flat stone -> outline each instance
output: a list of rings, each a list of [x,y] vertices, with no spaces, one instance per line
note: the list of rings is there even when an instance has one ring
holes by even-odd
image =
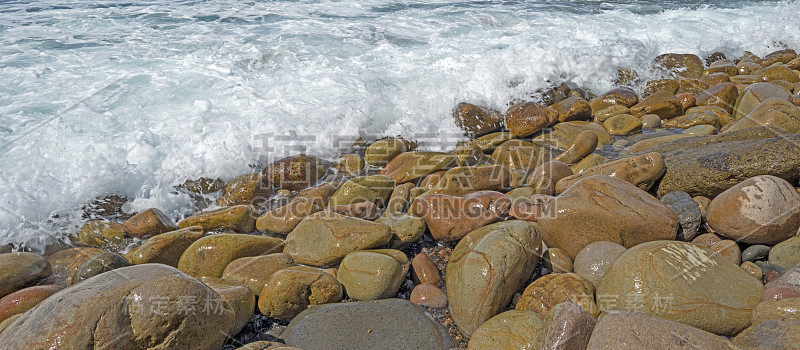
[[[322,267],[329,267],[339,263],[344,256],[353,251],[383,247],[391,241],[392,235],[389,227],[382,224],[329,212],[319,212],[306,218],[287,236],[286,245],[283,252],[290,255],[296,263]]]
[[[393,158],[381,171],[381,175],[386,175],[393,179],[397,184],[412,181],[441,170],[446,170],[456,166],[458,162],[458,158],[454,155],[445,153],[427,152],[404,152]]]
[[[529,310],[510,310],[495,316],[480,325],[471,337],[467,348],[473,350],[492,349],[539,349],[544,338],[547,327],[542,316]]]
[[[678,241],[653,241],[629,249],[617,258],[601,279],[596,292],[600,308],[604,311],[622,309],[639,312],[678,322],[720,335],[731,336],[737,334],[750,325],[750,312],[760,302],[763,285],[731,261],[702,246]]]
[[[713,199],[708,209],[707,222],[718,234],[731,239],[745,243],[754,244],[775,244],[794,236],[800,226],[800,195],[791,184],[780,178],[768,175],[759,175],[746,180],[728,189]]]
[[[563,193],[571,186],[581,180],[592,176],[603,175],[608,176],[628,182],[645,191],[649,190],[660,177],[664,174],[665,170],[664,160],[660,154],[656,153],[648,153],[641,155],[617,160],[601,164],[585,170],[581,173],[563,178],[556,183],[556,193]]]
[[[709,248],[713,251],[737,265],[741,264],[741,256],[740,249],[735,241],[729,240],[723,240],[714,244]]]
[[[508,304],[514,294],[530,276],[538,263],[541,252],[541,240],[534,226],[524,221],[508,221],[482,227],[471,232],[461,240],[451,254],[446,273],[446,284],[452,317],[461,331],[467,335],[471,334],[481,324],[496,314]]]
[[[367,220],[373,220],[377,218],[379,214],[379,210],[375,203],[371,202],[362,202],[354,204],[331,206],[326,210],[343,215],[357,218]]]
[[[650,195],[628,182],[607,176],[599,175],[585,178],[577,182],[552,201],[545,205],[545,212],[558,214],[539,217],[538,222],[542,237],[547,246],[563,249],[573,259],[581,249],[595,241],[608,241],[623,245],[627,248],[649,241],[675,238],[678,226],[678,219],[668,207]]]
[[[624,311],[611,311],[602,316],[595,327],[586,349],[591,350],[617,349],[624,350],[650,349],[657,350],[688,349],[702,349],[735,350],[739,348],[723,337],[677,322],[636,312]]]
[[[258,231],[267,233],[286,234],[290,232],[306,217],[323,209],[310,199],[304,198],[296,198],[286,205],[266,212],[257,218],[255,226]]]
[[[742,269],[755,278],[759,280],[761,280],[763,276],[763,272],[759,266],[752,262],[748,261],[744,261],[740,266]]]
[[[593,121],[596,123],[601,124],[610,118],[616,115],[625,114],[630,114],[630,110],[628,107],[616,104],[595,112]]]
[[[662,196],[661,201],[674,212],[678,218],[680,225],[680,229],[678,233],[677,239],[683,241],[691,241],[697,234],[702,218],[700,207],[696,201],[687,193],[682,191],[675,191]]]
[[[386,299],[384,300],[331,304],[309,308],[294,318],[282,335],[288,345],[304,349],[432,349],[450,349],[457,346],[444,328],[426,315],[417,307],[405,300],[397,299]]]
[[[149,238],[139,246],[130,250],[124,257],[132,264],[158,263],[167,265],[177,267],[181,256],[190,245],[205,235],[201,226],[191,226],[189,227],[153,236]]]
[[[776,98],[784,100],[788,100],[790,94],[783,89],[773,84],[767,83],[756,83],[748,86],[737,101],[734,109],[733,118],[734,120],[738,121],[751,112],[760,104],[770,98]]]
[[[485,190],[494,191],[501,191],[507,188],[511,187],[512,177],[511,170],[504,166],[500,165],[478,165],[480,166],[458,167],[449,170],[443,174],[441,178],[426,194],[465,195],[472,192]]]
[[[118,223],[101,220],[93,220],[86,223],[76,235],[70,237],[70,241],[74,243],[79,243],[90,246],[97,247],[102,247],[117,248],[124,244],[126,236],[123,225]]]
[[[40,349],[44,348],[85,349],[103,348],[158,349],[174,348],[219,350],[231,334],[235,318],[234,312],[228,303],[209,287],[172,267],[159,264],[143,264],[118,269],[113,273],[99,275],[60,291],[45,300],[9,325],[0,335],[0,344],[9,349]]]
[[[279,239],[270,237],[245,234],[219,234],[202,237],[189,246],[179,260],[178,269],[194,277],[207,276],[221,278],[225,268],[230,262],[243,257],[254,256],[276,252],[283,248],[283,241]]]

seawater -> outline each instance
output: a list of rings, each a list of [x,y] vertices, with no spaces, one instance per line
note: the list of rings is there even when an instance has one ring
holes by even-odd
[[[717,50],[733,58],[749,50],[761,56],[785,45],[800,50],[800,1],[386,1],[237,1],[65,1],[0,1],[0,244],[14,243],[37,247],[76,230],[83,222],[79,207],[95,198],[117,193],[130,199],[123,209],[132,213],[156,206],[177,221],[196,210],[190,197],[173,186],[202,176],[229,180],[279,156],[302,151],[332,160],[358,136],[367,139],[396,134],[419,139],[425,149],[444,149],[461,139],[450,115],[456,102],[468,101],[504,111],[510,101],[552,84],[564,82],[600,93],[612,87],[618,66],[644,70],[652,58],[665,52],[692,53],[702,57]]]

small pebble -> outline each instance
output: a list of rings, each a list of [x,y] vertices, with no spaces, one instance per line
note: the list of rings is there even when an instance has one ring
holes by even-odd
[[[416,284],[425,284],[436,285],[442,281],[438,268],[430,259],[427,254],[419,253],[414,258],[412,261],[412,276]]]
[[[753,263],[749,261],[745,261],[739,266],[751,275],[757,279],[761,280],[762,276],[763,278],[763,273],[759,267]]]
[[[413,289],[409,298],[412,303],[423,306],[436,309],[447,307],[447,295],[442,290],[435,286],[430,284],[420,284]]]

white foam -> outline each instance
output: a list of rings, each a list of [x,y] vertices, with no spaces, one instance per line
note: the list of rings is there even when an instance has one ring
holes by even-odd
[[[600,92],[612,87],[618,65],[642,69],[654,56],[668,51],[704,55],[718,50],[735,57],[747,49],[762,55],[778,47],[777,41],[800,50],[800,23],[793,17],[800,12],[800,2],[727,2],[726,8],[700,7],[653,12],[657,2],[636,5],[595,2],[562,3],[540,2],[502,3],[439,1],[421,3],[378,0],[351,2],[331,1],[271,1],[250,3],[228,0],[195,3],[155,1],[126,6],[48,0],[36,2],[41,11],[25,12],[32,4],[0,3],[0,119],[0,244],[25,242],[38,246],[50,238],[76,229],[81,223],[77,208],[100,195],[121,194],[133,199],[124,209],[135,211],[157,206],[177,220],[193,211],[188,198],[172,188],[185,180],[205,176],[228,180],[278,156],[302,150],[329,158],[335,157],[347,139],[363,136],[403,135],[420,139],[428,149],[446,148],[456,142],[459,133],[449,114],[455,103],[465,100],[503,110],[509,101],[550,83],[564,81]],[[281,141],[275,137],[287,135],[295,141]]]

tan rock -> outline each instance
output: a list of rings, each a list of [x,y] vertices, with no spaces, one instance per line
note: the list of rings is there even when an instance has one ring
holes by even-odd
[[[733,113],[735,104],[738,97],[738,90],[734,83],[723,83],[704,90],[697,95],[697,106],[711,106],[723,108],[725,110],[729,113]]]
[[[313,200],[305,198],[296,198],[287,205],[276,209],[271,210],[258,217],[255,224],[257,230],[265,233],[288,234],[299,224],[301,220],[308,216],[323,209],[316,205]]]
[[[224,268],[221,279],[231,282],[244,284],[258,297],[273,273],[288,267],[296,266],[289,255],[282,253],[271,254],[239,258],[232,261]]]
[[[784,320],[789,319],[800,320],[800,298],[786,298],[788,299],[772,300],[765,300],[761,302],[753,309],[751,317],[751,322],[754,326],[768,320]]]
[[[381,140],[376,141],[366,148],[364,157],[366,164],[381,167],[386,165],[392,159],[399,154],[407,151],[406,145],[402,140],[394,138],[386,138]]]
[[[428,152],[403,152],[391,160],[381,171],[381,175],[386,175],[393,179],[398,184],[415,180],[438,171],[449,169],[457,165],[458,159],[456,156],[444,153]]]
[[[639,100],[637,95],[632,89],[624,87],[617,87],[590,101],[590,105],[592,109],[592,113],[594,114],[613,105],[621,105],[629,108],[635,105]]]
[[[723,73],[727,76],[734,76],[739,74],[739,71],[736,65],[731,61],[726,59],[714,62],[710,64],[708,69],[703,72],[704,78],[710,75],[716,74]]]
[[[159,263],[177,267],[180,257],[189,246],[204,235],[202,227],[198,226],[191,226],[186,228],[157,235],[150,238],[137,247],[130,250],[124,257],[132,264]]]
[[[533,225],[522,221],[508,221],[482,227],[470,233],[461,240],[451,254],[446,273],[446,283],[451,312],[456,324],[463,333],[469,336],[480,325],[503,309],[510,301],[512,296],[530,276],[541,255],[541,240]]]
[[[501,165],[481,165],[469,167],[458,167],[448,170],[442,177],[426,194],[464,195],[472,192],[485,190],[496,191],[500,191],[511,186],[512,176],[511,170]]]
[[[574,268],[571,258],[562,250],[558,248],[548,248],[546,252],[544,253],[542,262],[543,266],[554,273],[564,273],[573,272]]]
[[[652,66],[657,69],[663,70],[670,73],[681,77],[697,79],[701,77],[704,69],[702,60],[698,56],[691,54],[686,54],[668,53],[657,56],[652,62]]]
[[[628,114],[624,114],[620,115],[617,115],[610,118],[602,124],[611,135],[626,135],[633,132],[640,131],[642,128],[642,123],[638,118]]]
[[[729,132],[763,126],[771,126],[781,128],[791,133],[800,133],[800,109],[790,102],[784,99],[774,98],[769,98],[760,104],[748,114],[729,127],[725,132]]]
[[[569,97],[552,105],[549,107],[558,112],[558,121],[563,122],[577,120],[586,120],[592,116],[592,112],[591,107],[587,101],[579,97]]]
[[[350,175],[357,175],[362,172],[366,165],[365,159],[361,155],[355,154],[345,154],[340,157],[335,166],[338,172]]]
[[[730,82],[729,76],[726,72],[721,72],[711,73],[705,74],[707,72],[704,72],[704,76],[699,80],[705,83],[710,87],[713,87],[721,84]],[[729,66],[734,69],[735,69],[735,66]]]
[[[791,348],[796,348],[796,344],[800,344],[800,321],[792,319],[787,320],[768,320],[750,327],[746,329],[731,340],[741,349],[749,350],[754,349],[784,349],[791,344]]]
[[[708,208],[707,217],[708,224],[719,234],[736,241],[752,244],[775,244],[794,236],[800,224],[800,209],[797,205],[800,200],[800,194],[785,180],[769,175],[759,175],[746,180],[730,188],[714,198]]]
[[[729,240],[723,240],[714,244],[710,247],[712,251],[729,260],[738,266],[741,262],[741,252],[738,246],[735,241]]]
[[[677,117],[664,122],[662,127],[671,128],[677,128],[686,129],[700,125],[709,125],[716,128],[720,127],[720,123],[714,113],[710,112],[701,112],[699,113],[692,113]]]
[[[592,153],[587,156],[575,165],[570,166],[574,174],[579,174],[592,167],[602,164],[606,162],[606,158],[596,153]]]
[[[769,263],[787,269],[791,268],[800,262],[800,236],[796,235],[775,245],[769,252]]]
[[[179,260],[178,269],[194,277],[208,276],[213,277],[221,277],[225,268],[230,262],[243,257],[254,256],[276,252],[283,248],[283,243],[280,239],[263,236],[244,234],[218,234],[200,238],[187,248]]]
[[[403,252],[393,249],[377,249],[351,252],[345,256],[340,265],[337,275],[337,279],[344,287],[349,297],[358,300],[374,300],[388,298],[395,296],[405,278],[410,266],[409,260]]]
[[[556,193],[563,193],[568,188],[577,182],[588,177],[599,175],[604,175],[609,176],[626,181],[636,186],[645,191],[649,190],[653,185],[665,172],[665,164],[663,159],[660,154],[654,152],[628,158],[619,159],[611,162],[605,163],[586,169],[581,173],[563,178],[556,183]]]
[[[224,188],[224,183],[220,178],[213,179],[205,177],[201,177],[200,179],[194,180],[189,179],[184,182],[181,187],[191,192],[204,195],[216,192]]]
[[[341,261],[344,256],[353,251],[383,247],[390,242],[392,234],[388,226],[382,224],[329,212],[319,212],[306,218],[287,236],[286,245],[283,252],[290,255],[296,263],[322,267],[329,267]]]
[[[776,65],[767,67],[753,73],[753,74],[758,76],[765,80],[782,80],[786,81],[790,83],[795,83],[800,82],[800,77],[797,76],[792,70],[785,66],[781,65]]]
[[[712,125],[698,125],[684,129],[684,134],[695,136],[706,136],[713,135],[717,134],[717,129]]]
[[[740,266],[742,269],[755,278],[759,280],[763,277],[763,271],[754,263],[750,261],[744,261]]]
[[[640,120],[642,124],[642,128],[646,129],[650,129],[655,128],[661,126],[662,122],[661,118],[657,115],[653,114],[646,114],[640,118]]]
[[[674,118],[683,114],[683,106],[680,100],[677,99],[674,94],[666,92],[658,92],[646,98],[630,108],[632,116],[639,117],[649,114],[654,114],[659,116],[662,120]]]
[[[343,296],[342,286],[335,277],[317,268],[306,266],[287,267],[274,273],[262,291],[258,303],[258,307],[262,314],[268,317],[279,318],[292,318],[310,306],[338,302]]]
[[[526,310],[510,310],[497,315],[480,325],[470,339],[467,349],[474,350],[507,349],[539,349],[544,338],[547,330],[543,317],[533,312]]]
[[[517,137],[525,137],[540,131],[544,128],[549,126],[558,120],[559,114],[557,111],[543,105],[531,102],[524,102],[513,105],[506,111],[505,118],[505,123],[511,134]]]
[[[497,132],[482,136],[474,140],[473,143],[475,145],[485,152],[490,152],[497,148],[501,144],[513,138],[510,132]]]
[[[682,78],[684,79],[678,79],[680,86],[678,93],[689,93],[695,95],[699,94],[702,91],[708,88],[707,84],[697,79]]]
[[[261,201],[265,200],[271,196],[273,192],[269,182],[263,175],[256,173],[242,175],[235,178],[226,184],[220,197],[216,203],[220,206],[251,205]]]
[[[597,134],[590,130],[583,130],[578,136],[570,147],[568,148],[561,154],[554,159],[556,161],[560,161],[568,164],[572,164],[576,163],[592,152],[596,149],[599,141]],[[619,117],[617,115],[611,119]]]
[[[386,203],[394,188],[395,183],[389,176],[383,175],[374,175],[372,176],[356,177],[346,182],[334,193],[329,202],[329,206],[345,205],[363,202],[370,202],[382,204]]]
[[[119,247],[125,242],[126,234],[123,225],[116,223],[103,220],[93,220],[88,222],[84,225],[76,236],[71,236],[70,240],[74,242],[96,247]]]
[[[538,222],[542,237],[547,246],[561,248],[573,259],[579,251],[591,243],[598,241],[608,241],[620,244],[627,248],[649,241],[675,238],[678,226],[678,220],[674,213],[665,205],[647,193],[625,181],[607,176],[591,176],[577,182],[552,201],[545,205],[545,210],[559,215],[539,217]]]
[[[255,211],[253,207],[248,205],[239,205],[228,207],[202,212],[186,218],[178,223],[178,228],[185,228],[193,226],[201,226],[205,232],[224,229],[228,229],[241,233],[248,233],[254,231],[256,218],[254,213]]]
[[[276,161],[266,167],[263,171],[264,176],[276,187],[293,191],[298,191],[307,188],[315,183],[324,176],[331,164],[317,157],[300,154]]]
[[[230,305],[234,312],[235,316],[234,326],[231,335],[235,335],[239,334],[251,318],[254,312],[256,304],[255,294],[245,285],[240,283],[223,280],[219,278],[205,276],[198,279],[208,286]]]
[[[553,160],[539,166],[529,174],[526,180],[526,185],[531,186],[535,193],[551,195],[555,194],[555,184],[563,178],[573,175],[571,168],[563,162],[557,160]]]
[[[642,244],[629,249],[617,258],[601,279],[596,291],[601,310],[627,309],[678,322],[716,334],[730,336],[738,333],[750,325],[750,312],[760,302],[763,285],[729,260],[700,245],[675,241],[656,241]],[[728,287],[720,289],[721,284]]]
[[[676,80],[672,79],[660,79],[658,80],[652,80],[647,82],[645,89],[644,96],[649,96],[654,94],[658,92],[667,92],[671,94],[676,94],[680,88],[680,84]]]
[[[574,272],[580,276],[591,282],[593,286],[597,286],[605,273],[617,257],[628,249],[619,244],[613,242],[603,241],[598,241],[589,244],[585,247],[576,255],[574,263]]]
[[[445,308],[447,305],[447,295],[440,289],[434,285],[428,284],[418,284],[411,292],[409,299],[412,303],[425,307],[437,309]]]
[[[630,109],[626,106],[615,104],[598,111],[594,113],[594,117],[593,122],[601,124],[611,117],[622,114],[630,114]]]
[[[393,213],[385,212],[384,215],[377,219],[376,222],[388,226],[392,235],[388,248],[397,249],[401,249],[421,239],[426,229],[425,221],[421,218],[409,214],[399,213]]]
[[[690,108],[696,106],[696,98],[694,95],[687,93],[679,93],[675,95],[681,103],[683,107],[684,111],[685,111]]]
[[[552,196],[541,194],[535,194],[530,197],[531,198],[514,201],[509,211],[509,215],[520,220],[532,222],[536,222],[540,216],[551,215],[555,213],[545,212],[546,203],[556,198]]]
[[[171,219],[158,209],[154,208],[151,208],[130,218],[124,222],[123,227],[126,233],[127,233],[134,237],[143,238],[171,231],[176,230],[176,226]]]
[[[50,266],[53,274],[45,280],[44,283],[65,286],[72,284],[72,278],[75,272],[81,265],[95,256],[106,252],[105,250],[87,247],[78,247],[74,248],[70,248],[56,252],[47,257],[47,262]]]
[[[545,317],[546,312],[555,306],[563,302],[572,302],[580,306],[593,317],[599,316],[599,311],[594,301],[594,287],[591,282],[576,274],[572,273],[553,273],[541,277],[533,282],[525,289],[515,307],[516,310],[528,310],[536,312],[540,317]]]

